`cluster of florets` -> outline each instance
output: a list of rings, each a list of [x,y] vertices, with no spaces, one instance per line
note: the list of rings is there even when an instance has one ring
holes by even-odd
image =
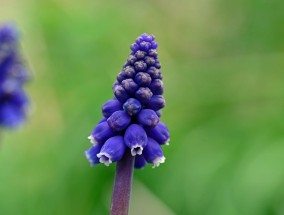
[[[110,163],[118,161],[122,158],[128,147],[132,156],[135,156],[135,168],[143,168],[147,162],[153,164],[153,168],[158,166],[165,161],[161,145],[168,145],[169,141],[169,132],[167,126],[160,121],[161,114],[160,110],[165,106],[165,101],[162,95],[164,90],[160,68],[161,68],[157,53],[158,44],[154,40],[154,35],[142,34],[130,48],[132,51],[123,67],[122,71],[118,74],[117,79],[113,86],[113,90],[115,97],[103,104],[102,109],[103,118],[94,129],[89,138],[93,146],[85,153],[91,165],[99,163],[103,163],[108,166]]]
[[[5,127],[12,128],[17,126],[23,122],[26,117],[27,106],[28,104],[28,100],[24,91],[23,92],[23,87],[24,83],[28,80],[28,73],[23,65],[22,61],[18,52],[18,35],[16,30],[13,25],[8,25],[0,26],[0,126]]]

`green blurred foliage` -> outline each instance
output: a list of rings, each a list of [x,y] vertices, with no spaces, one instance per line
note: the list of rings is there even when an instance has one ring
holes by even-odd
[[[116,75],[120,70],[129,53],[129,46],[137,36],[144,32],[155,34],[159,45],[159,55],[164,75],[166,106],[161,119],[168,124],[171,131],[171,146],[163,148],[167,159],[166,163],[154,170],[149,166],[141,171],[135,171],[131,210],[131,214],[236,215],[284,215],[284,86],[284,2],[275,0],[227,1],[223,0],[139,1],[73,1],[59,0],[45,1],[25,0],[1,1],[0,20],[14,20],[22,30],[23,52],[34,77],[28,88],[33,104],[33,109],[26,125],[17,132],[3,131],[0,155],[0,214],[108,214],[115,165],[107,168],[101,165],[90,168],[82,152],[90,146],[86,138],[100,117],[100,105],[112,96],[111,87]]]

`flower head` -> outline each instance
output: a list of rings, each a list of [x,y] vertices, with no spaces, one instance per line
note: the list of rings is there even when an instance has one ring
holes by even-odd
[[[112,163],[120,160],[127,149],[131,151],[131,155],[135,157],[135,168],[143,168],[147,162],[152,164],[155,168],[165,161],[161,145],[167,145],[169,141],[169,132],[167,126],[160,121],[161,114],[161,110],[165,105],[165,100],[163,96],[164,89],[162,79],[161,67],[158,58],[157,50],[158,44],[154,41],[155,37],[144,33],[136,39],[135,43],[130,46],[131,52],[127,59],[112,88],[115,98],[108,101],[102,106],[102,113],[104,117],[94,129],[89,138],[93,146],[85,153],[91,165],[99,163],[103,163],[107,166]]]
[[[29,102],[27,97],[23,89],[23,86],[29,78],[26,68],[23,65],[22,60],[19,54],[18,49],[18,33],[13,25],[5,24],[7,25],[0,26],[0,126],[5,127],[11,128],[15,127],[19,125],[23,122],[26,117],[27,107]]]

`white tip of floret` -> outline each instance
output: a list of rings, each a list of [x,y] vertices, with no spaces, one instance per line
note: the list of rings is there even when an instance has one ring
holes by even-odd
[[[155,159],[154,159],[153,163],[153,167],[152,168],[158,167],[161,163],[164,163],[166,158],[163,156],[162,157],[158,157]]]
[[[100,163],[102,163],[106,165],[107,166],[109,166],[112,162],[111,157],[108,153],[102,152],[98,154],[97,155],[98,159],[99,158]]]
[[[169,146],[170,144],[170,139],[168,139],[165,143],[165,145]]]
[[[136,146],[132,146],[131,151],[131,155],[133,156],[138,155],[142,155],[143,149],[143,147],[139,145],[134,145]]]
[[[93,145],[96,145],[98,143],[91,134],[89,137],[88,135],[88,138]]]

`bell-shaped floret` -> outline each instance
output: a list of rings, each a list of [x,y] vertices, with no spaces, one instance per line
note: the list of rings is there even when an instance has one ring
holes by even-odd
[[[107,166],[113,162],[119,161],[123,156],[126,149],[123,138],[122,136],[115,136],[110,138],[103,144],[103,146],[99,154],[97,154],[97,156],[99,159],[99,161]]]
[[[118,85],[114,85],[113,90],[114,93],[116,98],[122,103],[124,103],[129,97],[128,93],[126,91],[123,87],[122,85],[116,84]]]
[[[170,136],[169,131],[166,125],[160,121],[155,127],[149,128],[145,128],[146,132],[148,136],[154,139],[160,144],[170,145],[169,144]]]
[[[135,97],[143,104],[145,104],[149,102],[153,94],[149,88],[147,87],[140,87],[136,92]]]
[[[138,83],[135,83],[133,79],[129,78],[130,79],[126,79],[121,82],[122,85],[126,92],[131,95],[135,94],[135,93],[139,87],[137,84]]]
[[[131,152],[132,156],[139,155],[141,155],[144,147],[147,145],[148,140],[147,135],[145,131],[141,126],[136,124],[131,124],[126,130],[124,137],[125,144],[131,149]]]
[[[159,121],[159,118],[155,112],[156,111],[154,111],[150,109],[144,109],[142,110],[141,110],[137,116],[137,119],[140,124],[144,126],[147,126],[152,127],[156,126]]]
[[[146,147],[144,148],[143,155],[148,163],[152,163],[153,164],[153,168],[156,167],[158,167],[160,164],[165,162],[165,157],[164,157],[162,149],[158,142],[157,142],[153,139],[152,138],[148,138],[148,143]]]
[[[146,107],[150,109],[154,109],[152,110],[157,111],[163,108],[164,106],[165,108],[166,103],[165,105],[165,100],[163,96],[161,95],[153,95],[150,100],[147,104]]]
[[[99,158],[97,156],[98,152],[99,154],[101,149],[103,145],[104,144],[98,144],[96,145],[91,147],[89,150],[85,151],[85,155],[89,162],[91,166],[95,166],[93,165],[100,163]]]
[[[144,155],[136,155],[135,157],[135,161],[134,166],[135,168],[140,169],[144,167],[145,167],[146,163],[147,163],[144,157],[142,156]]]
[[[106,118],[110,117],[113,113],[119,110],[122,110],[122,106],[121,102],[120,102],[116,99],[112,99],[110,100],[109,100],[103,104],[102,108],[102,112],[103,114]]]
[[[154,79],[150,85],[149,87],[153,94],[156,95],[162,95],[164,90],[163,84],[162,80],[158,79]]]
[[[126,128],[129,124],[131,120],[131,117],[125,112],[121,110],[114,112],[107,120],[109,126],[116,131],[121,131]]]
[[[140,73],[137,73],[135,77],[135,81],[139,86],[144,87],[145,87],[149,86],[152,80],[150,75],[148,73],[142,72],[138,72]]]
[[[94,129],[92,133],[88,138],[92,144],[103,143],[109,138],[115,135],[115,131],[110,127],[106,121],[105,122],[99,123]]]

